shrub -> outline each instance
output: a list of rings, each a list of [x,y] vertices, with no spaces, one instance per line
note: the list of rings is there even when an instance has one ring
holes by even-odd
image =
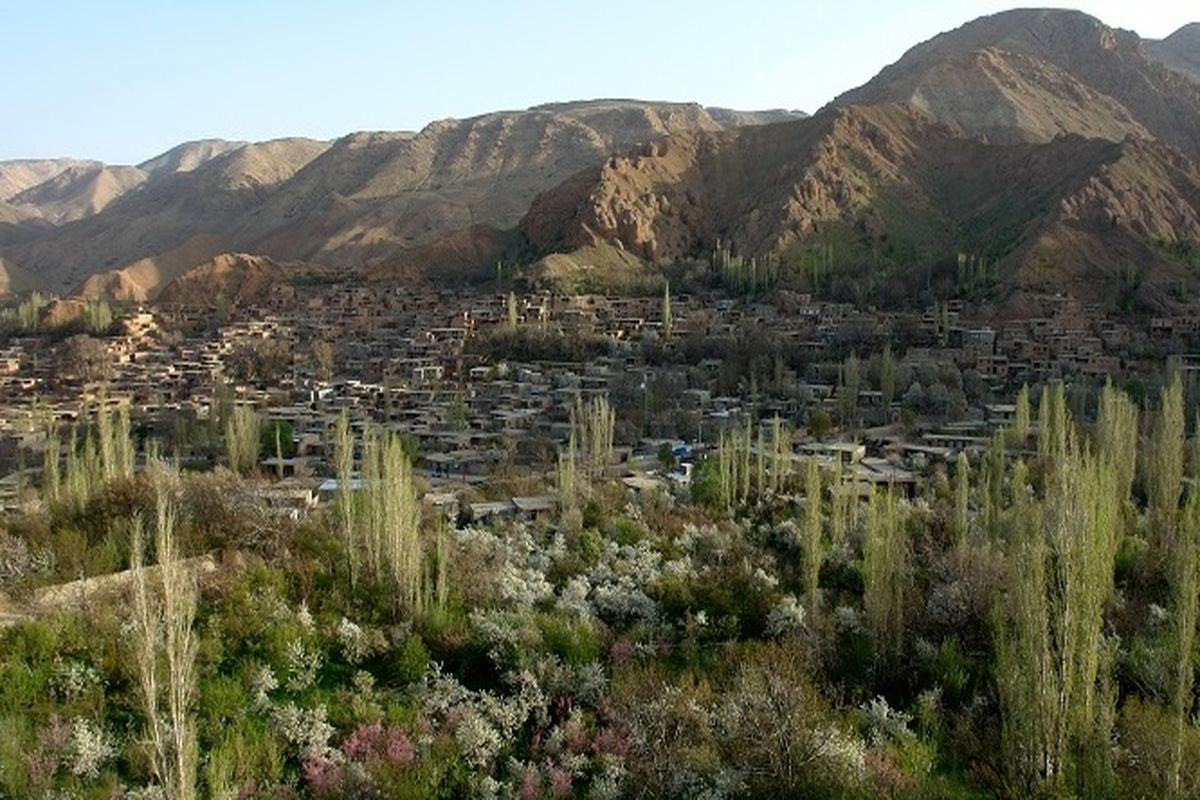
[[[603,651],[603,643],[599,632],[590,620],[582,619],[574,619],[561,613],[539,613],[536,618],[546,650],[562,659],[567,665],[578,666],[599,660]]]

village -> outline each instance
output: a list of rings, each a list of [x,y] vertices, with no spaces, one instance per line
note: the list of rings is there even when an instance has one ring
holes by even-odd
[[[337,492],[327,446],[336,419],[345,411],[356,428],[375,426],[402,433],[413,443],[414,469],[427,480],[425,502],[458,519],[539,518],[557,506],[552,488],[518,495],[517,487],[552,487],[555,458],[567,439],[576,402],[606,396],[617,416],[612,476],[623,478],[631,493],[686,488],[693,467],[732,425],[771,427],[776,419],[795,432],[793,457],[844,461],[846,481],[905,488],[939,463],[988,450],[996,430],[1011,423],[1017,390],[1063,378],[1076,411],[1086,416],[1099,386],[1109,377],[1130,387],[1157,383],[1165,357],[1189,352],[1199,332],[1195,316],[1127,323],[1064,297],[1043,297],[1043,317],[975,324],[956,300],[916,313],[860,309],[787,291],[749,299],[687,295],[654,297],[481,293],[315,284],[219,315],[207,307],[137,307],[119,316],[112,336],[53,343],[37,336],[13,337],[0,351],[0,450],[5,464],[0,503],[14,509],[25,487],[36,483],[50,427],[65,428],[84,420],[97,403],[129,406],[136,435],[155,439],[183,465],[207,469],[222,458],[200,432],[230,405],[252,406],[265,425],[281,425],[290,440],[261,452],[262,498],[274,512],[308,515]],[[1189,378],[1200,365],[1185,355],[1176,361]]]

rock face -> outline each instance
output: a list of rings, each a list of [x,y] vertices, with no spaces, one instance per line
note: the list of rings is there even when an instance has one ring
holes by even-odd
[[[611,153],[684,130],[719,131],[727,127],[795,117],[793,111],[739,112],[679,103],[647,103],[630,100],[605,100],[540,106],[526,111],[493,113],[469,119],[438,121],[417,133],[357,133],[328,144],[299,139],[250,144],[203,142],[186,144],[135,168],[144,178],[140,186],[106,202],[102,209],[73,199],[72,210],[42,221],[68,223],[53,227],[24,223],[0,232],[0,254],[51,289],[152,295],[165,284],[153,274],[177,275],[175,252],[185,248],[196,261],[227,251],[255,252],[274,258],[383,270],[405,251],[435,244],[445,236],[478,227],[511,228],[526,213],[533,198],[581,169],[601,163]],[[25,206],[15,206],[11,215],[17,222]],[[168,269],[146,267],[170,262]],[[195,242],[208,244],[201,253]]]
[[[1082,12],[1024,9],[984,17],[914,47],[865,85],[841,95],[833,105],[907,102],[957,131],[995,143],[1036,142],[1071,133],[1117,140],[1127,135],[1152,136],[1200,158],[1200,83],[1163,65],[1148,54],[1147,45],[1135,33],[1111,28]],[[1186,28],[1178,41],[1159,43],[1168,53],[1188,52]]]

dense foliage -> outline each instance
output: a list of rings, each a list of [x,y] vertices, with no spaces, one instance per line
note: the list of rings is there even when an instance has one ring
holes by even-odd
[[[1062,385],[1039,387],[1035,420],[1023,391],[1015,421],[984,456],[937,467],[912,493],[858,485],[852,463],[794,460],[786,425],[733,426],[697,470],[691,493],[630,493],[607,477],[616,420],[606,401],[579,404],[555,479],[564,503],[552,519],[459,527],[420,505],[407,454],[396,437],[368,430],[356,442],[345,418],[329,443],[340,491],[325,513],[300,522],[267,513],[255,493],[265,480],[247,459],[244,472],[180,473],[147,453],[147,468],[134,470],[125,411],[101,412],[88,435],[72,436],[69,465],[0,532],[0,579],[6,592],[38,613],[0,629],[0,795],[7,797],[271,798],[294,797],[1189,797],[1200,791],[1200,731],[1194,721],[1200,497],[1185,485],[1200,463],[1187,453],[1182,388],[1175,381],[1144,416],[1123,391],[1106,386],[1094,421],[1071,416]],[[228,447],[261,447],[259,427],[231,417]],[[117,572],[133,569],[111,580],[48,588],[79,577]]]

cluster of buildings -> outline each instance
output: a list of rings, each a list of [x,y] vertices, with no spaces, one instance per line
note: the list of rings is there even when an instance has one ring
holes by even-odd
[[[185,461],[213,456],[186,436],[187,429],[212,424],[223,402],[252,405],[265,420],[287,423],[293,435],[286,457],[264,454],[264,468],[309,487],[284,505],[311,506],[319,500],[321,478],[330,475],[326,446],[333,423],[345,411],[356,426],[376,425],[402,432],[416,442],[417,467],[438,494],[483,485],[496,474],[547,474],[570,429],[571,410],[579,400],[611,395],[617,386],[640,388],[644,404],[640,430],[622,431],[619,453],[628,470],[656,471],[652,454],[665,442],[702,452],[720,427],[749,414],[764,420],[777,415],[801,428],[817,409],[836,417],[839,399],[835,377],[846,351],[877,352],[890,341],[905,365],[971,370],[986,384],[986,395],[958,421],[922,420],[918,430],[898,430],[903,386],[886,408],[877,387],[862,384],[856,406],[868,410],[853,434],[853,446],[867,447],[854,462],[889,483],[907,480],[905,469],[970,448],[986,446],[991,429],[1002,423],[1017,387],[1060,377],[1158,373],[1165,353],[1189,350],[1198,333],[1194,318],[1126,322],[1064,298],[1044,298],[1040,317],[974,323],[954,301],[920,312],[882,312],[785,292],[762,298],[724,299],[684,295],[670,297],[668,323],[664,297],[480,293],[311,285],[281,299],[235,309],[225,320],[200,307],[139,308],[122,318],[120,334],[100,340],[109,367],[102,380],[71,374],[57,356],[66,345],[35,337],[12,339],[0,348],[0,457],[10,466],[0,488],[15,484],[43,440],[47,419],[70,426],[98,399],[129,403],[137,430],[167,436]],[[746,396],[721,385],[721,360],[647,359],[647,348],[669,352],[692,338],[725,339],[762,334],[811,365],[810,374],[796,377],[802,391],[773,396]],[[575,360],[522,360],[522,337],[604,341],[606,354]],[[499,497],[473,510],[481,515],[538,513],[546,498]],[[653,413],[671,413],[689,422],[666,432],[648,423],[648,384],[657,387]],[[808,441],[810,454],[832,445]]]

